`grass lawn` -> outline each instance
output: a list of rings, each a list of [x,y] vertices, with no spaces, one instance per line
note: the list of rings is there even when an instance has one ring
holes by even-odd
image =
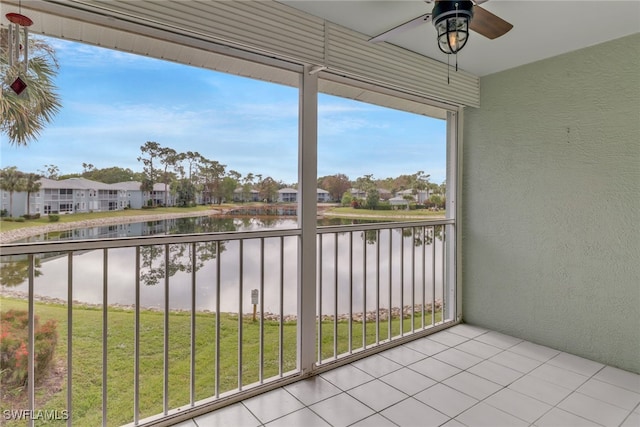
[[[325,213],[326,216],[341,216],[356,217],[360,216],[365,218],[372,217],[376,217],[388,219],[393,219],[399,221],[410,219],[422,218],[425,219],[434,219],[445,218],[445,211],[438,211],[436,212],[425,209],[407,210],[381,210],[357,209],[350,207],[337,207],[329,209]]]
[[[73,405],[72,414],[74,425],[89,426],[102,424],[102,310],[78,306],[73,309],[73,343],[72,347],[73,367]],[[107,357],[107,409],[109,425],[119,425],[131,422],[133,414],[134,342],[134,312],[112,308],[108,312]],[[140,311],[140,418],[162,413],[163,385],[163,314],[152,311]],[[169,317],[168,373],[169,389],[169,407],[173,408],[188,404],[190,392],[190,313],[174,312]],[[199,312],[196,316],[195,400],[207,398],[215,394],[215,314]],[[230,314],[220,314],[220,393],[237,388],[238,368],[238,317]],[[242,367],[244,385],[258,381],[259,369],[259,322],[243,320]],[[35,303],[35,310],[41,321],[57,319],[59,338],[55,356],[58,368],[67,366],[67,309],[66,305]],[[59,388],[50,381],[36,388],[36,409],[59,410],[66,409],[67,376],[63,369],[58,378]],[[275,322],[264,322],[264,379],[278,375],[279,324]],[[296,369],[296,322],[284,323],[284,372]],[[334,322],[323,322],[323,358],[333,357]],[[19,399],[19,390],[4,390],[0,410],[27,408]],[[349,324],[342,320],[338,325],[338,355],[348,351]],[[26,301],[2,298],[0,304],[2,310],[27,309]],[[362,345],[363,323],[352,322],[352,338],[354,350]],[[366,342],[371,345],[376,340],[376,323],[366,323]],[[380,340],[387,339],[388,322],[380,322]],[[392,322],[392,336],[400,333],[400,320],[396,317]],[[4,396],[13,394],[13,408],[8,407]],[[405,319],[403,329],[407,332],[411,330],[411,319]],[[414,327],[421,328],[422,316],[415,316]],[[25,425],[21,422],[8,422],[6,426]],[[425,323],[430,324],[431,314],[427,313]],[[436,312],[435,321],[440,322],[440,313]]]

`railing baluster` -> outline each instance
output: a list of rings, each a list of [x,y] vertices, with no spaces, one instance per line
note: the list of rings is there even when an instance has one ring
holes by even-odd
[[[323,285],[323,235],[321,234],[318,238],[318,244],[319,248],[318,253],[318,258],[319,262],[318,267],[318,300],[317,304],[318,308],[318,327],[317,325],[318,335],[317,339],[318,341],[318,364],[322,363],[323,358],[322,357],[322,313],[323,297],[322,299],[323,291],[322,293]]]
[[[388,260],[389,269],[388,276],[388,288],[389,286],[388,293],[388,338],[390,342],[392,338],[392,299],[392,265],[393,267],[392,259],[393,261],[392,252],[392,237],[393,229],[389,227],[388,232],[389,236],[388,241],[388,249],[389,247]]]
[[[263,237],[260,240],[260,279],[259,302],[260,309],[259,332],[259,383],[262,384],[264,380],[264,309],[264,282],[265,278],[264,269],[264,245],[265,241]]]
[[[108,258],[108,249],[104,248],[103,251],[103,307],[102,330],[102,425],[107,426],[107,395],[108,391],[107,384],[108,362],[107,364],[108,336]]]
[[[221,242],[217,240],[216,245],[216,290],[215,288],[216,298],[215,323],[215,333],[216,337],[215,352],[215,388],[214,393],[216,399],[219,398],[220,390],[220,335],[221,330],[220,323],[220,312],[221,306],[220,302],[221,290],[221,254],[220,250]]]
[[[164,303],[163,326],[164,333],[163,336],[163,411],[165,415],[168,413],[169,407],[168,403],[169,385],[168,379],[169,365],[169,282],[170,248],[169,244],[164,245],[165,257],[165,269],[164,274],[165,278],[164,283]]]
[[[348,353],[352,355],[353,347],[353,232],[349,232],[349,308],[348,331]]]
[[[35,262],[34,255],[30,254],[28,257],[29,268],[28,279],[28,320],[28,365],[27,382],[28,402],[28,409],[33,413],[35,406],[35,357],[34,353],[35,347],[35,311],[34,303],[35,269]],[[34,421],[32,417],[29,417],[27,425],[31,427],[34,425]]]
[[[362,350],[366,349],[367,345],[366,328],[366,310],[367,288],[367,252],[366,235],[366,231],[363,231],[363,290],[362,313],[361,317],[362,319]]]
[[[136,246],[136,268],[135,291],[134,338],[134,425],[139,424],[140,409],[139,405],[140,383],[140,303],[140,252],[141,246]]]
[[[411,307],[410,311],[411,315],[410,319],[411,323],[411,332],[414,333],[415,331],[415,324],[414,320],[415,308],[415,264],[415,250],[416,228],[412,226],[411,230],[412,234],[411,239],[411,249],[412,247],[411,255]]]
[[[67,301],[67,397],[67,408],[68,414],[73,414],[72,397],[73,358],[73,308],[73,252],[68,252],[68,274]],[[67,420],[67,425],[71,427],[71,417],[69,416]]]
[[[279,303],[280,307],[279,320],[279,377],[283,377],[284,353],[283,355],[284,339],[284,237],[280,235],[280,268],[279,275],[280,273],[279,282]]]
[[[333,350],[334,358],[337,358],[338,354],[338,267],[339,269],[338,260],[338,233],[334,233],[334,306],[333,339]]]
[[[431,248],[432,258],[432,308],[431,306],[432,312],[432,321],[431,325],[433,326],[435,325],[436,287],[436,230],[435,226],[431,228],[432,238]]]
[[[446,309],[448,307],[445,296],[446,296],[446,285],[447,277],[445,265],[446,249],[446,228],[443,224],[442,229],[442,252],[441,257],[442,279],[442,294],[441,301],[442,299],[441,314],[441,323],[445,323]]]
[[[422,226],[422,243],[421,248],[422,252],[421,255],[422,277],[422,283],[421,306],[421,328],[424,329],[425,327],[425,316],[426,294],[426,249],[425,251],[427,236],[427,228],[424,226]]]
[[[404,226],[400,230],[400,336],[404,336],[404,248],[405,244],[404,233]]]
[[[376,310],[376,344],[380,344],[380,230],[376,230],[376,287]]]
[[[238,390],[242,391],[243,381],[242,374],[243,376],[243,260],[243,246],[244,240],[239,240],[239,299],[238,322]]]
[[[191,251],[191,308],[190,327],[191,331],[190,333],[191,337],[190,342],[190,406],[194,406],[195,402],[195,378],[196,344],[196,274],[197,258],[196,243],[194,242],[190,245]]]

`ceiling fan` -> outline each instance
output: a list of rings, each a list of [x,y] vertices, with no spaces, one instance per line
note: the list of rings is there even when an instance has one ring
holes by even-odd
[[[513,25],[483,8],[479,5],[489,0],[435,0],[432,12],[421,15],[382,33],[370,39],[369,42],[375,43],[385,41],[395,35],[432,21],[438,33],[438,45],[441,51],[447,54],[454,54],[463,48],[467,41],[470,29],[490,39],[494,39],[503,35],[513,28]],[[434,0],[427,0],[426,3],[430,3]]]

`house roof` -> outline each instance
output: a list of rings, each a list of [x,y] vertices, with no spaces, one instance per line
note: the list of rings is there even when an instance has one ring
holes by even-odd
[[[234,193],[239,194],[244,192],[244,189],[241,187],[237,187],[234,191]],[[257,190],[252,189],[248,191],[252,194],[259,193]]]
[[[284,188],[277,191],[281,194],[286,193],[298,193],[298,191],[297,189],[289,188]],[[318,188],[317,191],[318,194],[329,194],[329,192],[323,189]]]
[[[114,188],[130,191],[133,191],[140,190],[142,183],[138,181],[125,181],[123,182],[122,182],[111,184]]]
[[[281,194],[286,193],[297,193],[298,191],[297,189],[289,188],[284,188],[277,191]]]
[[[53,180],[45,178],[41,178],[39,181],[41,184],[41,188],[58,189],[98,190],[113,190],[112,184],[107,184],[100,182],[89,180],[85,178],[71,178],[63,180]]]
[[[407,190],[398,191],[397,194],[413,195],[414,193],[412,189],[405,189]],[[416,194],[427,194],[427,191],[425,190],[420,190],[415,193]]]

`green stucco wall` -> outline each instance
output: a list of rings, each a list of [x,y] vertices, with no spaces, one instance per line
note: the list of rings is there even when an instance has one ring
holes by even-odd
[[[631,36],[481,78],[481,107],[465,109],[464,128],[462,196],[462,312],[465,321],[635,372],[640,372],[640,33]]]

